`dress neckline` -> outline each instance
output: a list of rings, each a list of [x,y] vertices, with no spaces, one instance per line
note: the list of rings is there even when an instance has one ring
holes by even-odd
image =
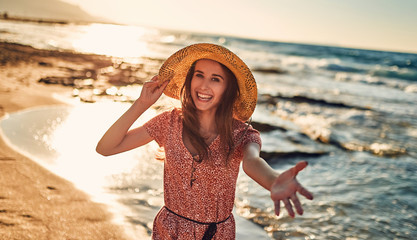
[[[198,154],[194,154],[194,156],[189,149],[187,147],[184,142],[183,122],[181,120],[180,129],[180,141],[182,145],[182,146],[186,151],[189,156],[193,159],[197,156],[198,156]],[[220,137],[220,134],[217,134],[215,138],[208,144],[208,145],[209,150]]]

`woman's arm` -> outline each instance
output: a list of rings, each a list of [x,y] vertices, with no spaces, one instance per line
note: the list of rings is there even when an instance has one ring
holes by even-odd
[[[296,194],[298,192],[302,195],[311,200],[313,199],[313,195],[300,184],[296,179],[297,174],[307,166],[307,162],[303,161],[298,163],[293,167],[280,174],[270,167],[265,160],[260,157],[260,146],[255,143],[251,143],[246,146],[243,159],[243,168],[246,174],[262,186],[271,192],[271,198],[274,202],[276,215],[280,215],[280,203],[282,200],[288,213],[291,217],[295,216],[293,209],[294,206],[298,214],[302,215],[303,211],[301,204]]]
[[[279,175],[279,173],[270,167],[266,162],[266,161],[259,156],[260,152],[260,146],[256,143],[249,143],[246,147],[244,154],[243,161],[243,169],[248,176],[250,177],[260,185],[266,189],[270,191],[273,183]]]
[[[145,82],[140,96],[132,105],[106,132],[97,145],[96,150],[99,153],[105,156],[113,155],[122,152],[141,146],[153,140],[146,130],[143,126],[130,130],[129,129],[138,118],[151,106],[156,102],[161,95],[168,82],[165,82],[161,85],[159,85],[157,75],[151,81]]]

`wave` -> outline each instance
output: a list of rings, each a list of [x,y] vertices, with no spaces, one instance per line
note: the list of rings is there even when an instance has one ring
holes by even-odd
[[[254,121],[252,122],[251,123],[252,127],[261,132],[268,132],[276,130],[279,130],[284,132],[288,130],[285,128],[270,124],[266,123],[263,123]]]
[[[344,72],[359,73],[364,72],[364,70],[363,69],[359,69],[354,67],[345,66],[337,64],[328,64],[328,65],[324,67],[327,70],[340,72]]]
[[[314,157],[318,157],[330,154],[329,152],[300,152],[296,151],[292,152],[271,152],[261,151],[260,156],[260,157],[264,159],[269,163],[275,163],[280,161],[284,161],[288,159],[295,158],[303,158]]]
[[[417,68],[417,54],[410,53],[406,53],[383,51],[339,47],[327,46],[308,45],[304,44],[298,44],[296,50],[296,55],[300,56],[304,56],[320,58],[336,57],[336,58],[354,62],[375,65],[396,66],[402,68]]]
[[[324,144],[314,140],[305,134],[295,130],[287,129],[284,127],[279,127],[266,123],[256,122],[252,122],[252,126],[256,129],[261,132],[262,146],[261,157],[270,163],[271,163],[285,159],[297,157],[317,157],[326,155],[336,149],[330,145]]]
[[[269,67],[271,68],[263,67],[256,67],[251,70],[254,72],[258,72],[270,74],[284,74],[288,72],[288,71],[285,70],[277,67]]]
[[[417,81],[417,69],[403,67],[393,66],[389,66],[373,65],[369,66],[363,65],[362,68],[333,63],[329,63],[320,67],[323,69],[340,73],[355,73],[362,74],[364,77],[369,76],[389,78],[399,79],[400,80]]]
[[[269,94],[261,94],[258,99],[258,103],[263,104],[275,104],[279,102],[279,100],[284,100],[291,101],[297,103],[307,103],[315,105],[328,106],[328,107],[347,108],[352,109],[367,110],[371,110],[370,108],[366,107],[351,105],[345,104],[347,103],[337,102],[330,102],[326,100],[310,98],[305,96],[290,96],[290,97],[279,95],[273,96]]]
[[[328,143],[341,149],[346,151],[350,151],[367,152],[371,153],[374,155],[386,157],[396,157],[408,154],[411,154],[405,148],[385,143],[376,143],[368,144],[356,141],[357,142],[344,142],[339,140],[338,137],[332,136],[331,137]]]
[[[370,143],[354,134],[350,136],[334,129],[329,129],[330,133],[327,138],[310,136],[302,132],[297,132],[262,123],[254,122],[252,124],[254,128],[260,131],[263,143],[262,150],[260,156],[269,163],[273,163],[291,158],[297,158],[318,157],[331,154],[333,152],[338,151],[337,149],[349,152],[353,151],[362,152],[368,152],[374,155],[384,157],[396,157],[411,154],[406,148],[394,143],[380,143],[376,142]],[[264,128],[259,128],[259,126],[264,126]],[[269,126],[265,129],[265,125]],[[270,129],[278,129],[279,130],[272,130]]]
[[[383,113],[363,107],[356,107],[341,103],[335,103],[301,96],[289,97],[273,96],[266,94],[262,94],[259,101],[266,112],[262,113],[258,110],[257,114],[261,114],[252,125],[261,132],[263,143],[263,151],[262,156],[269,161],[274,161],[278,159],[294,157],[316,157],[328,154],[335,151],[349,151],[367,152],[377,156],[394,157],[415,154],[415,145],[409,143],[415,140],[414,134],[404,134],[413,124],[413,119],[403,118],[399,123],[391,113]],[[267,114],[274,118],[283,118],[297,125],[299,128],[289,128],[284,125],[278,127],[276,123],[268,121]],[[390,126],[388,130],[386,122],[389,118]],[[279,146],[275,146],[279,142]]]
[[[379,70],[372,70],[370,73],[370,75],[374,76],[390,78],[394,78],[403,80],[416,81],[417,81],[417,70],[407,69],[396,69],[390,70],[392,69],[381,69]]]

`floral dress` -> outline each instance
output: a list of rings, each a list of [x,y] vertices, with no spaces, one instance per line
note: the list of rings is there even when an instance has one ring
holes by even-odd
[[[233,135],[236,147],[228,167],[224,163],[226,156],[220,143],[220,139],[218,135],[209,146],[209,161],[197,162],[193,160],[193,156],[184,145],[182,137],[183,125],[180,109],[174,109],[156,116],[144,125],[151,137],[165,150],[164,171],[164,201],[165,205],[159,212],[154,221],[152,239],[202,239],[209,225],[200,223],[216,223],[217,231],[212,239],[235,239],[235,222],[232,213],[235,196],[235,189],[240,163],[243,157],[243,150],[245,145],[252,142],[262,145],[259,132],[241,121],[233,120]]]

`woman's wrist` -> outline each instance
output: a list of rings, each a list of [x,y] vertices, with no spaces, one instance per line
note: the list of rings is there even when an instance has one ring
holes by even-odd
[[[134,107],[134,108],[142,113],[144,112],[154,104],[145,100],[140,97],[133,103],[132,107]]]

